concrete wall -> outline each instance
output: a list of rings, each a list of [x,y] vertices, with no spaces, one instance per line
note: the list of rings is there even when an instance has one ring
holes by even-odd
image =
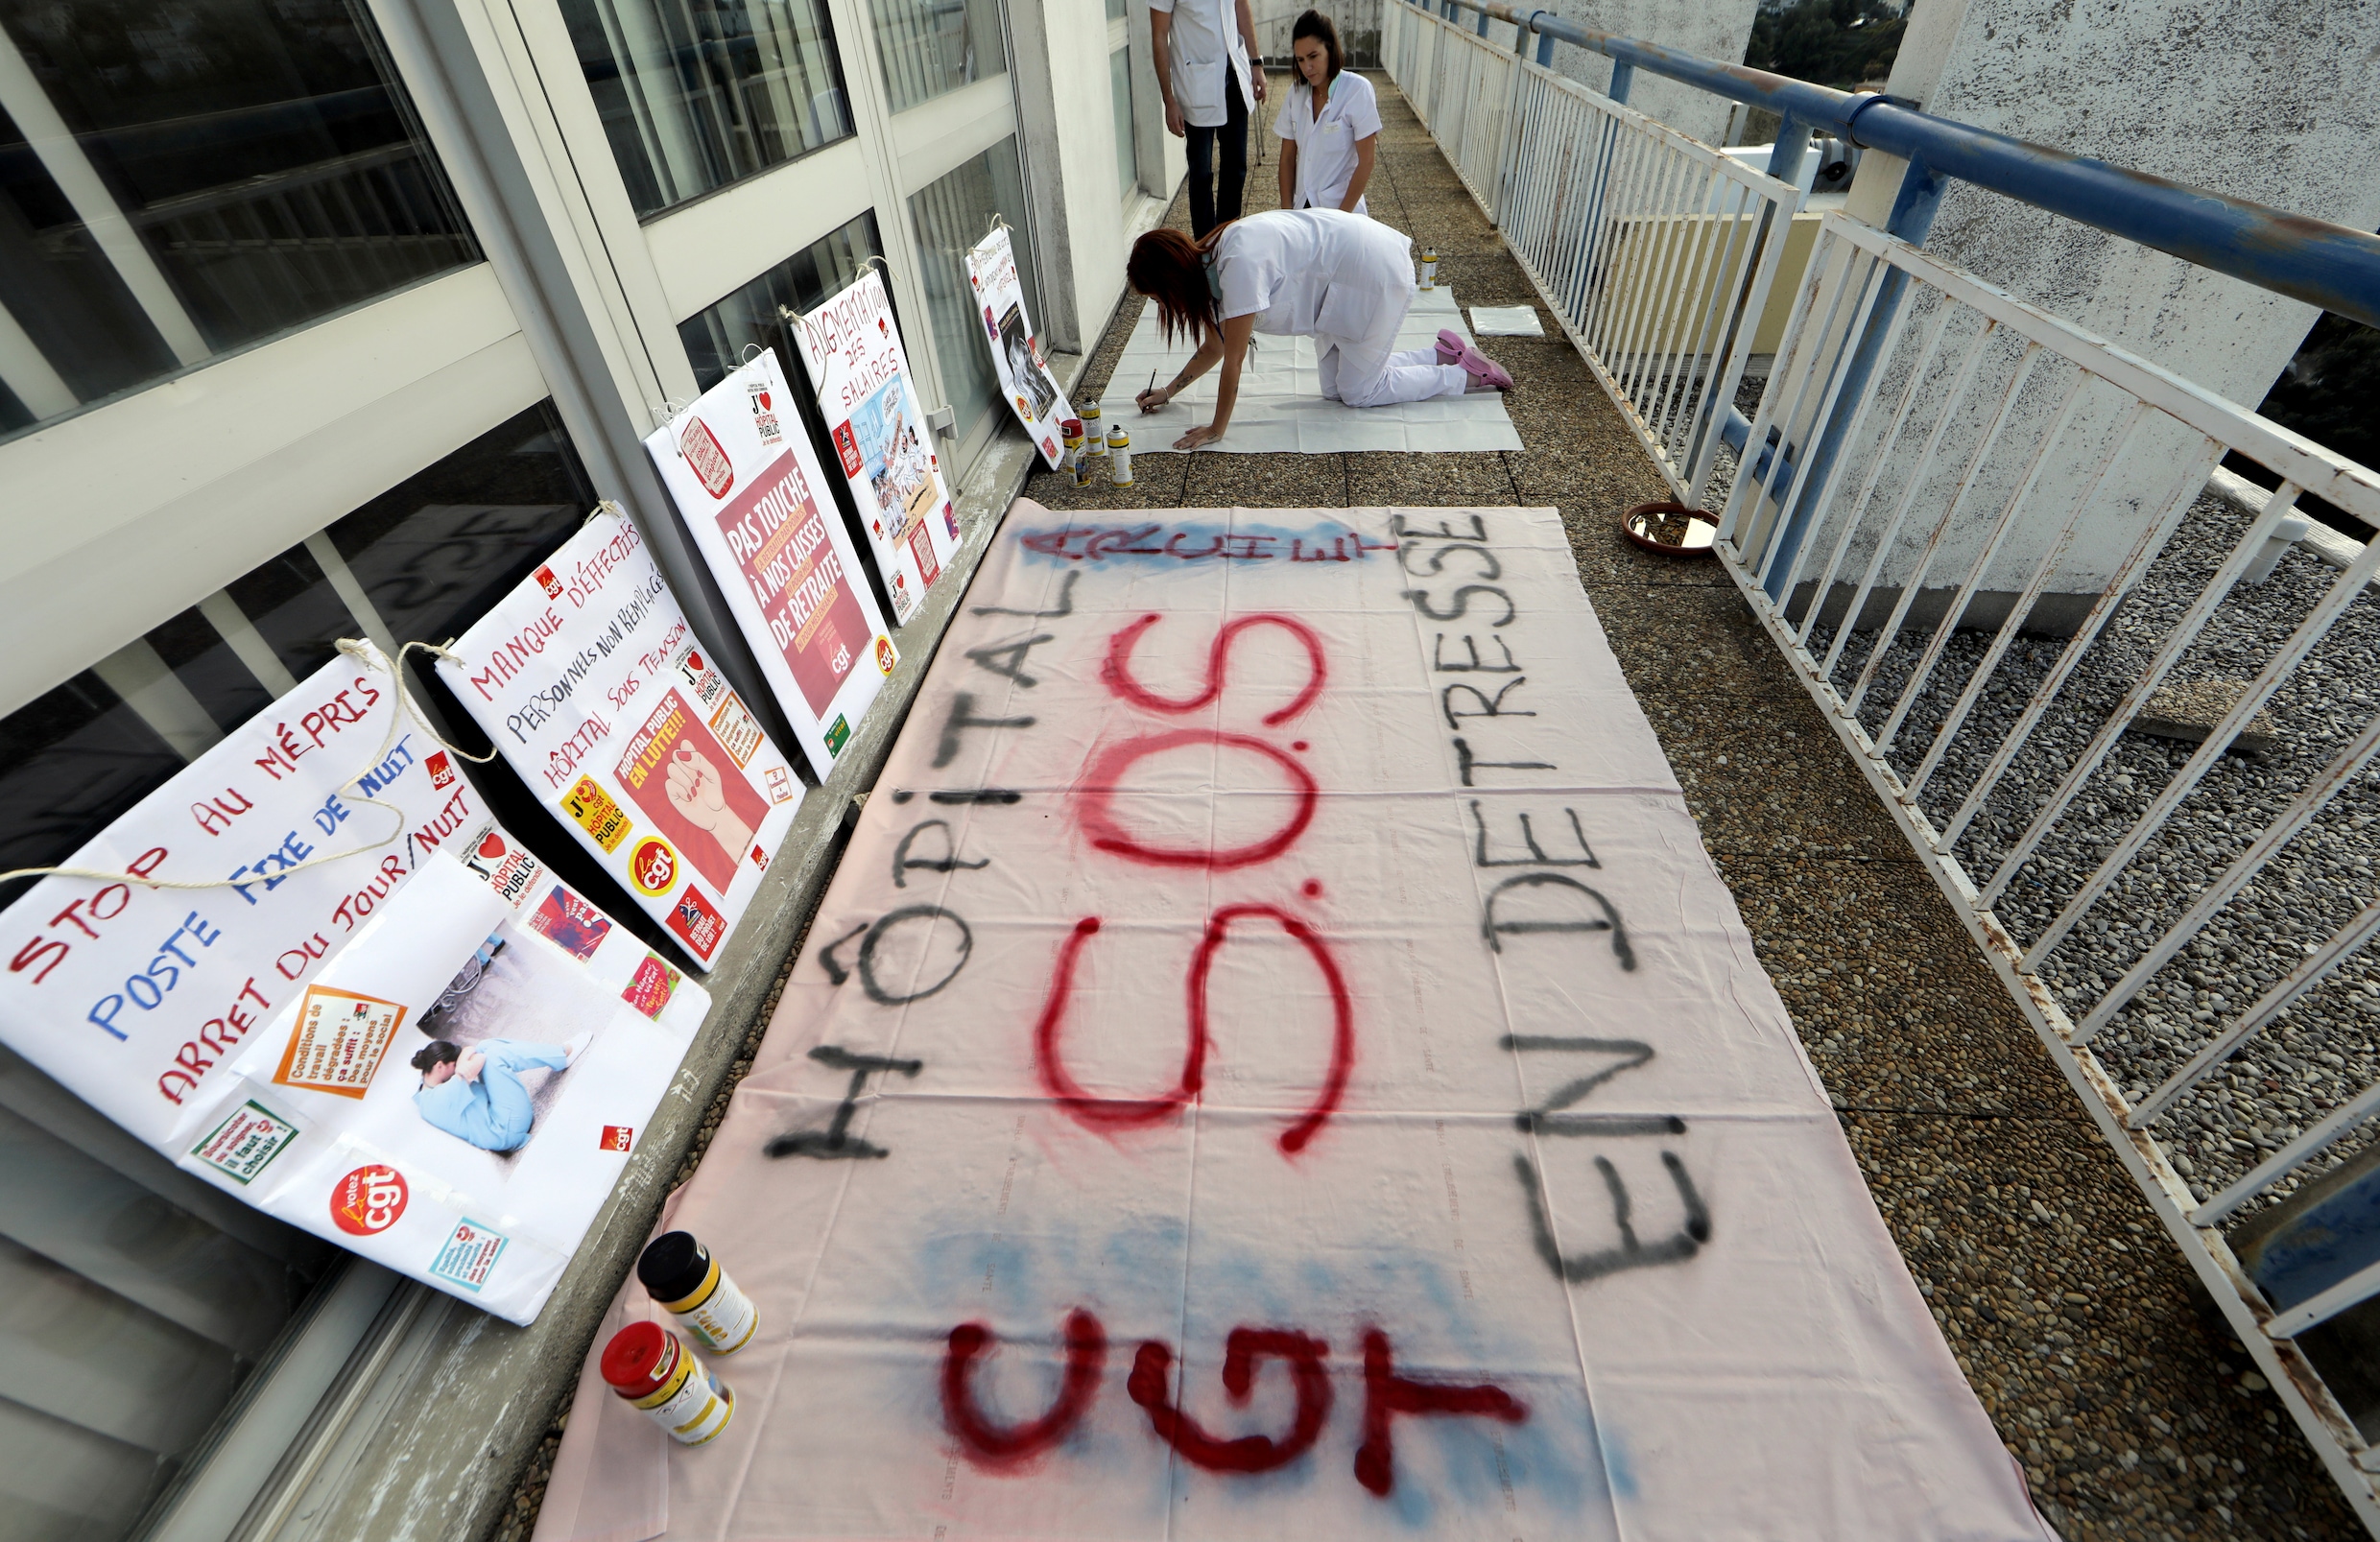
[[[1125,23],[1131,52],[1133,130],[1142,187],[1130,197],[1120,191],[1109,63],[1111,30],[1103,0],[1044,0],[1039,6],[1012,6],[1009,18],[1016,80],[1017,111],[1029,178],[1042,313],[1035,319],[1048,347],[1078,352],[1096,341],[1125,290],[1124,266],[1131,239],[1156,221],[1186,169],[1185,142],[1164,133],[1161,96],[1151,69],[1148,12],[1144,4],[1128,5]]]
[[[1928,0],[1916,8],[1889,89],[1939,115],[2361,229],[2380,225],[2380,0]],[[2315,317],[2314,308],[1967,185],[1952,185],[1924,246],[1994,284],[2252,409],[2292,357]],[[2138,528],[2093,514],[2093,531],[2061,564],[2066,586],[2097,586]],[[1882,225],[1905,167],[1892,157],[1868,155],[1848,202],[1853,216]],[[2048,535],[2028,532],[2012,542],[2006,570],[2039,557]],[[2178,455],[2192,437],[2172,431],[2167,447]],[[2058,499],[2043,498],[2050,517],[2063,516]]]
[[[1720,62],[1738,63],[1744,59],[1758,0],[1571,0],[1547,8],[1578,25],[1676,48]],[[1681,84],[1638,72],[1629,104],[1684,133],[1714,145],[1723,143],[1730,107],[1727,101]],[[1565,43],[1555,45],[1553,67],[1598,91],[1607,90],[1612,61],[1605,56]],[[1491,24],[1490,36],[1502,39],[1511,29]]]

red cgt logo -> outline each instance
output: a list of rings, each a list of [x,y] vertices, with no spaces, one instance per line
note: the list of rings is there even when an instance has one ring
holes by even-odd
[[[563,591],[563,585],[550,566],[538,568],[534,576],[535,580],[549,598],[559,598]]]
[[[391,1167],[375,1165],[356,1169],[337,1182],[330,1197],[330,1212],[335,1224],[349,1235],[371,1236],[386,1230],[402,1216],[410,1196],[403,1174]]]

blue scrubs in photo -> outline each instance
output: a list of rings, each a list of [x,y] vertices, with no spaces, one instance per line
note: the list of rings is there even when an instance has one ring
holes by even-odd
[[[464,1049],[483,1055],[485,1062],[477,1080],[466,1080],[458,1073],[435,1086],[422,1086],[414,1097],[422,1117],[438,1128],[484,1150],[500,1152],[515,1150],[529,1137],[533,1120],[532,1101],[517,1073],[531,1068],[564,1069],[569,1062],[563,1047],[491,1039]]]

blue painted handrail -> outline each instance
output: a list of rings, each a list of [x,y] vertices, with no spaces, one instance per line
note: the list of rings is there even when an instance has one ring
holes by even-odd
[[[1900,157],[1911,165],[1889,228],[1909,239],[1922,240],[1943,179],[1954,178],[2371,325],[2380,327],[2380,236],[2110,165],[1929,114],[1878,93],[1848,93],[1737,64],[1721,63],[1663,46],[1578,26],[1542,11],[1518,11],[1493,0],[1444,0],[1450,13],[1458,6],[1537,34],[1542,40],[1559,39],[1604,54],[1622,67],[1642,70],[1776,112],[1784,126],[1770,174],[1789,176],[1807,130],[1832,131],[1857,145]]]

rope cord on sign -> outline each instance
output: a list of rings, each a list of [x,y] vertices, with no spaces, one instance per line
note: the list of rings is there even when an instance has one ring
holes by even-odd
[[[473,753],[445,741],[405,685],[401,670],[404,657],[416,649],[461,665],[464,661],[444,646],[416,640],[402,645],[393,662],[364,639],[343,638],[336,642],[337,651],[369,669],[391,671],[398,700],[386,735],[365,770],[338,784],[338,793],[350,795],[360,805],[385,809],[397,817],[397,827],[388,836],[364,845],[312,857],[274,871],[237,881],[229,879],[203,880],[159,879],[133,873],[59,866],[34,866],[0,872],[0,883],[49,876],[70,877],[166,890],[194,890],[247,887],[279,880],[298,871],[375,851],[402,839],[411,819],[396,803],[371,798],[359,786],[363,776],[387,759],[397,739],[399,726],[409,715],[422,731],[443,749],[473,764],[488,764],[498,756],[495,747],[484,755]]]

